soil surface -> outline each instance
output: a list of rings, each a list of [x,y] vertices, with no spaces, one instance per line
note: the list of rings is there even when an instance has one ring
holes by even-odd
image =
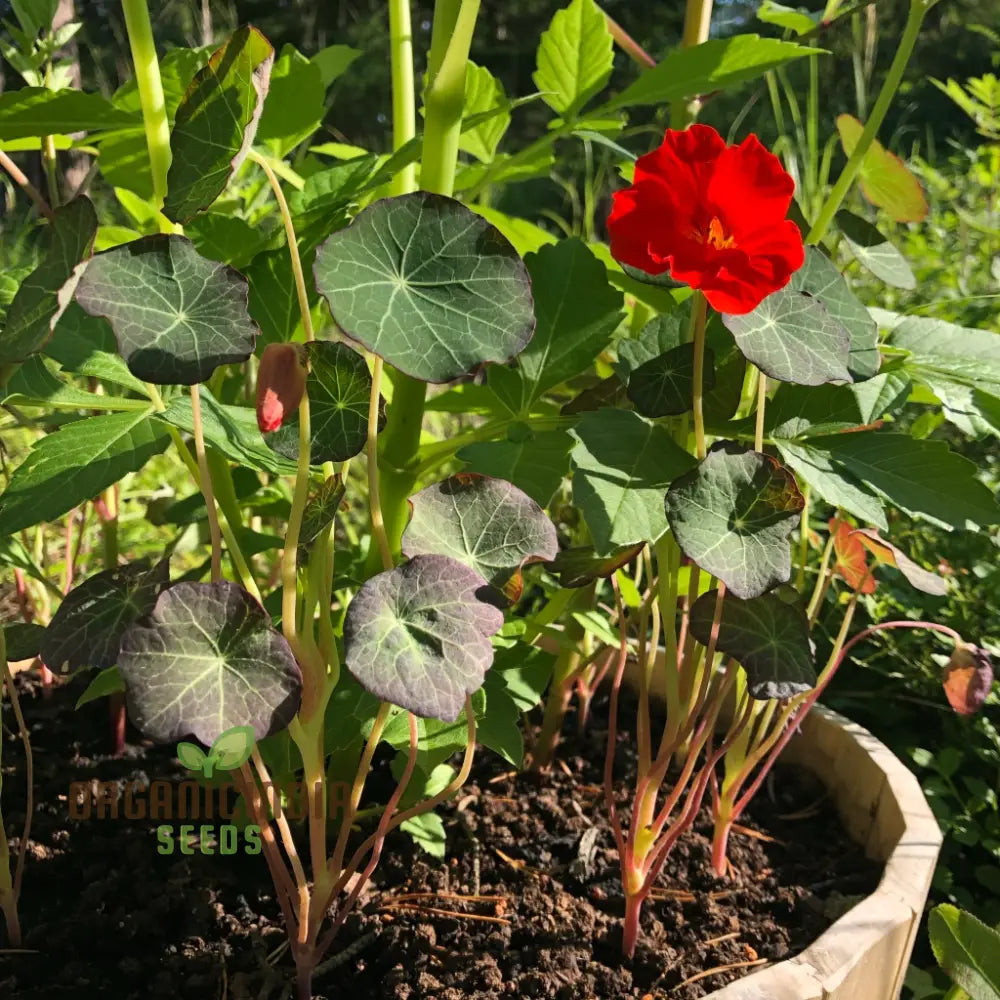
[[[858,898],[874,890],[881,871],[841,832],[831,804],[813,778],[793,770],[779,771],[760,794],[730,844],[731,876],[720,880],[710,872],[707,812],[673,851],[656,892],[643,909],[641,941],[632,962],[620,960],[622,898],[618,867],[600,788],[605,733],[599,704],[588,734],[568,738],[550,775],[514,775],[499,758],[482,751],[469,785],[441,812],[449,840],[443,862],[420,851],[404,833],[391,837],[372,888],[337,940],[331,961],[315,980],[315,995],[333,1000],[497,1000],[501,998],[690,1000],[803,949]],[[0,996],[8,1000],[133,1000],[258,1000],[285,997],[291,970],[278,909],[261,856],[159,854],[154,820],[69,819],[69,785],[75,781],[139,781],[184,777],[171,748],[130,743],[123,758],[112,759],[106,700],[73,710],[87,677],[43,691],[33,672],[16,678],[35,751],[35,812],[21,904],[23,952],[4,951],[5,933],[0,929]],[[14,851],[24,816],[24,757],[7,701],[3,715],[3,810]],[[619,771],[627,772],[626,754],[619,754]]]

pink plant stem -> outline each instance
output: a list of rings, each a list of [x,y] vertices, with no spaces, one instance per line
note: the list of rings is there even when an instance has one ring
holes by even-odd
[[[604,776],[604,793],[606,805],[619,854],[625,864],[627,852],[623,831],[618,815],[615,801],[613,780],[614,762],[617,737],[617,723],[619,698],[628,653],[627,636],[627,623],[616,578],[611,578],[615,594],[618,613],[620,643],[609,707],[609,724],[606,749]]]
[[[314,963],[320,961],[342,927],[379,862],[386,837],[390,829],[393,816],[413,774],[418,752],[418,735],[416,717],[409,712],[409,752],[403,774],[383,812],[376,830],[369,860],[360,876],[355,879],[355,883],[344,903],[340,906],[330,929],[315,949]],[[348,879],[357,871],[353,857],[345,873]]]
[[[620,48],[630,56],[636,63],[645,68],[655,68],[657,63],[618,23],[605,13],[608,28],[611,35]]]
[[[959,644],[963,641],[959,633],[949,627],[932,622],[900,620],[876,624],[860,632],[844,645],[833,665],[793,715],[781,737],[768,755],[750,786],[737,802],[729,825],[737,820],[757,792],[786,745],[797,731],[803,720],[835,675],[852,648],[876,632],[898,628],[909,629],[926,629],[946,635]]]

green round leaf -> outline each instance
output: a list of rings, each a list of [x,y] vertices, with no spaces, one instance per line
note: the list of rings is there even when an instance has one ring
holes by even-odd
[[[315,466],[329,461],[342,462],[364,450],[367,437],[368,412],[372,380],[367,364],[362,356],[343,343],[316,340],[306,346],[310,366],[307,381],[307,390],[310,406],[311,439],[310,462]],[[293,461],[298,461],[299,419],[296,411],[275,431],[263,434],[265,442],[277,453]],[[380,408],[380,430],[385,421],[383,402]]]
[[[421,491],[411,498],[412,516],[402,538],[402,550],[407,556],[430,555],[447,555],[470,567],[499,590],[526,562],[553,559],[559,549],[555,527],[535,501],[509,482],[477,474],[461,473]]]
[[[45,631],[40,646],[42,660],[50,669],[68,671],[89,667],[104,669],[114,666],[118,661],[120,640],[126,629],[152,609],[160,592],[169,584],[169,562],[165,559],[151,568],[147,561],[139,561],[94,575],[68,593],[63,600]]]
[[[526,268],[507,239],[480,217],[453,199],[422,192],[378,201],[362,211],[349,227],[333,234],[318,250],[314,271],[318,290],[327,298],[334,320],[347,335],[407,375],[430,382],[444,382],[464,375],[487,362],[507,361],[525,347],[535,329],[531,292]]]
[[[868,310],[852,293],[846,281],[829,258],[817,247],[807,245],[804,265],[792,277],[788,287],[792,291],[804,293],[819,301],[830,316],[847,330],[850,339],[847,366],[851,378],[846,380],[862,381],[871,378],[878,373],[881,363],[878,347],[878,327]]]
[[[77,710],[84,705],[119,692],[123,693],[125,689],[117,666],[99,671],[78,699],[75,706]]]
[[[33,623],[13,622],[0,625],[5,643],[5,654],[8,662],[14,662],[30,659],[39,655],[41,642],[45,629],[41,626]]]
[[[759,699],[784,699],[811,689],[816,681],[814,654],[809,636],[809,621],[800,603],[786,601],[783,595],[771,592],[746,601],[725,595],[716,647],[718,651],[736,659],[746,671],[750,696]],[[700,596],[691,608],[690,624],[691,634],[706,647],[710,639],[718,592],[714,589]]]
[[[780,381],[808,385],[817,385],[833,381],[852,381],[848,366],[850,334],[843,324],[833,317],[821,301],[789,285],[767,297],[752,312],[737,315],[727,314],[722,316],[723,322],[733,335],[742,354],[768,376]]]
[[[167,178],[167,195],[162,210],[174,222],[184,222],[216,200],[250,150],[262,111],[274,58],[273,48],[260,32],[250,26],[244,26],[212,54],[208,64],[195,75],[178,108],[170,140],[172,158]]]
[[[423,717],[454,721],[464,706],[466,696],[479,689],[492,660],[493,648],[489,638],[503,625],[503,614],[494,606],[481,599],[487,592],[487,582],[475,571],[448,556],[422,555],[369,579],[356,593],[344,621],[344,664],[364,688],[372,694]]]
[[[717,443],[694,470],[674,482],[666,495],[666,515],[681,550],[704,570],[723,581],[734,596],[744,600],[754,598],[789,579],[791,568],[790,534],[798,524],[804,502],[791,473],[769,456],[726,441]]]
[[[841,210],[836,213],[836,223],[844,237],[847,247],[858,262],[888,285],[910,291],[916,287],[916,278],[907,260],[897,248],[882,235],[876,227],[862,218],[846,210]]]
[[[85,197],[79,197],[55,210],[55,219],[47,228],[40,264],[22,282],[10,305],[0,337],[0,365],[22,361],[42,348],[51,338],[56,324],[71,300],[79,278],[81,261],[91,253],[98,227],[98,220],[92,203]]]
[[[130,718],[142,733],[156,742],[172,742],[190,734],[209,747],[222,733],[236,726],[250,726],[257,740],[286,727],[295,716],[300,703],[301,673],[287,641],[271,627],[269,615],[247,592],[234,583],[223,581],[209,584],[181,582],[161,593],[148,619],[129,627],[122,639],[118,665],[126,686]]]
[[[245,361],[253,351],[258,330],[247,312],[247,282],[236,270],[200,256],[188,239],[174,235],[151,235],[96,255],[87,266],[76,293],[77,302],[91,315],[107,318],[114,332],[120,352],[135,377],[156,384],[193,384],[207,380],[219,365]]]
[[[685,413],[692,408],[694,381],[694,345],[689,343],[677,347],[644,363],[630,373],[627,385],[627,395],[639,413],[647,417],[660,417]],[[715,387],[714,356],[709,348],[704,351],[705,366],[703,380],[704,390],[709,391]]]

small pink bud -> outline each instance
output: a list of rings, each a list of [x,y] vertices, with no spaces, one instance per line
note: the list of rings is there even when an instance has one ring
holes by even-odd
[[[981,707],[990,693],[994,678],[990,657],[986,650],[972,645],[957,645],[948,663],[944,669],[942,680],[945,693],[950,705],[956,713],[966,716],[975,714]]]
[[[263,434],[279,429],[288,415],[296,411],[304,394],[306,382],[306,359],[305,352],[301,345],[286,343],[274,343],[266,346],[261,357],[257,380],[256,407],[258,425]]]

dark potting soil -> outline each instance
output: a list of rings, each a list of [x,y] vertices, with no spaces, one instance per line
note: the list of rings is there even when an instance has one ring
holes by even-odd
[[[655,895],[644,905],[641,939],[633,961],[623,962],[620,954],[622,901],[617,863],[600,788],[605,733],[599,705],[588,733],[565,740],[558,765],[546,776],[512,775],[506,764],[484,751],[465,790],[441,812],[447,834],[447,856],[442,862],[421,852],[404,833],[391,836],[373,886],[336,941],[331,966],[316,977],[315,994],[333,1000],[484,1000],[517,997],[557,1000],[702,997],[732,980],[801,951],[858,898],[874,890],[881,871],[841,832],[832,805],[812,777],[786,768],[761,793],[730,842],[731,876],[721,880],[711,873],[708,813],[674,849]],[[35,811],[21,904],[23,952],[7,951],[0,931],[0,998],[7,1000],[168,1000],[274,1000],[285,995],[291,972],[283,928],[262,856],[158,854],[155,820],[69,819],[68,790],[72,781],[146,781],[185,776],[171,748],[130,744],[122,758],[112,759],[106,701],[74,709],[86,677],[44,692],[33,674],[16,678],[35,751]],[[19,832],[24,816],[24,760],[8,704],[4,703],[3,811],[9,833]],[[627,753],[619,753],[619,771],[628,769]]]

